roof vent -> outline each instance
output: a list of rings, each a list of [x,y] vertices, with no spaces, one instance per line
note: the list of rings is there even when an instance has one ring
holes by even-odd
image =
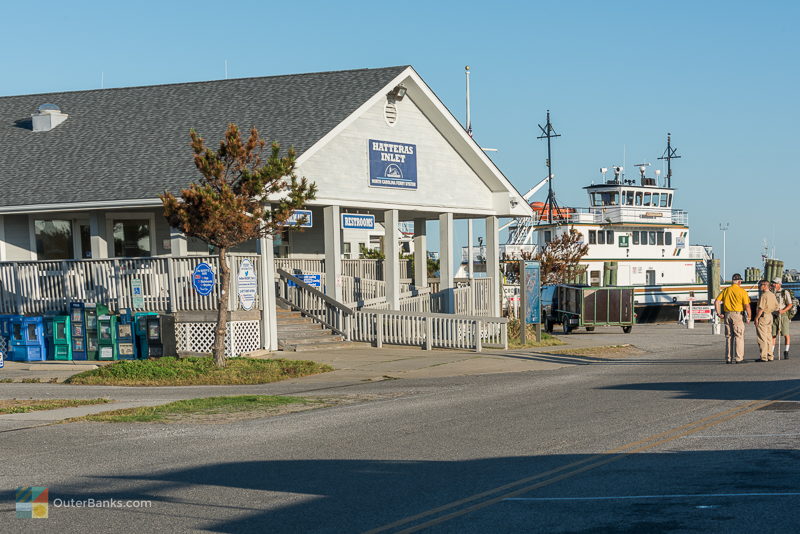
[[[61,112],[60,108],[56,105],[51,103],[45,103],[37,107],[36,113],[32,114],[32,124],[34,132],[42,132],[51,130],[63,122],[68,118],[68,115]]]
[[[384,118],[389,126],[393,126],[397,120],[398,111],[396,104],[395,99],[387,95],[387,100],[384,109]]]

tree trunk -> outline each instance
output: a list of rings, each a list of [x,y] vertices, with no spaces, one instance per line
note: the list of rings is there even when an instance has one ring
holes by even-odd
[[[218,367],[225,367],[226,363],[225,358],[225,336],[227,329],[227,319],[229,295],[230,277],[230,271],[227,264],[226,253],[228,248],[224,247],[218,248],[219,272],[219,279],[220,289],[218,303],[218,316],[213,349],[213,355],[215,362]]]

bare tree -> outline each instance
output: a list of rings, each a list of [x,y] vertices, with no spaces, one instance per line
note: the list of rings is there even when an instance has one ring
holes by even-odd
[[[581,260],[588,252],[588,245],[583,243],[582,235],[574,228],[570,228],[568,232],[562,234],[540,248],[534,257],[541,265],[542,284],[553,284],[576,283],[585,271],[586,267],[579,264]]]

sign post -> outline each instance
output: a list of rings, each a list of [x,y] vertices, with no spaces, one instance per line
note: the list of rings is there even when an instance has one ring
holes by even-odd
[[[534,324],[536,333],[536,341],[541,342],[541,304],[540,300],[541,296],[540,264],[538,261],[524,260],[520,260],[519,264],[520,276],[520,312],[519,316],[520,330],[520,342],[523,346],[527,343],[526,336],[526,328],[528,324]]]

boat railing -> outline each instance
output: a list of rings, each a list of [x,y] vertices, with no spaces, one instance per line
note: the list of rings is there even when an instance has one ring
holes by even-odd
[[[554,223],[587,223],[592,224],[615,223],[658,223],[688,225],[688,213],[683,210],[652,206],[601,206],[603,207],[563,208],[554,212],[552,218]],[[536,212],[535,225],[548,224],[548,215],[546,211]]]

